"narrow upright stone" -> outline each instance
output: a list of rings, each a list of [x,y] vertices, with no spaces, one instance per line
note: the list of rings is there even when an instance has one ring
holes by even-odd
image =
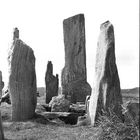
[[[13,40],[18,39],[19,39],[19,32],[18,28],[14,28],[13,39]]]
[[[86,64],[86,58],[85,39],[85,21],[84,16],[83,14],[79,14],[64,20],[63,23],[64,36],[65,54],[65,65],[62,71],[62,78],[61,76],[62,84],[62,93],[66,95],[67,96],[65,97],[70,99],[72,103],[81,102],[85,102],[86,96],[91,94],[91,88],[89,84],[87,83]]]
[[[48,104],[51,100],[53,96],[57,96],[58,94],[58,90],[59,82],[58,75],[57,73],[55,77],[53,74],[53,65],[51,61],[48,61],[46,74],[45,75],[46,90],[46,103]]]
[[[13,42],[12,46],[10,49],[8,58],[9,66],[9,90],[12,103],[12,120],[15,121],[21,121],[29,119],[33,117],[35,113],[36,103],[37,103],[36,90],[37,90],[36,85],[36,81],[35,62],[35,58],[33,50],[19,39],[18,40],[17,36]],[[15,30],[14,33],[16,32]]]
[[[2,90],[4,86],[4,82],[2,80],[2,72],[0,70],[0,99],[2,96]]]
[[[96,57],[95,76],[96,74],[95,81],[95,86],[92,93],[90,100],[89,109],[89,113],[91,121],[91,125],[92,123],[93,125],[98,118],[100,113],[102,116],[102,110],[103,110],[109,113],[109,108],[113,110],[121,119],[122,115],[121,108],[122,101],[122,97],[120,87],[120,82],[118,74],[117,65],[116,67],[115,48],[114,29],[112,24],[108,21],[100,25],[100,33],[98,41],[97,53]]]
[[[2,123],[1,116],[1,111],[0,114],[0,140],[4,140],[4,136]]]

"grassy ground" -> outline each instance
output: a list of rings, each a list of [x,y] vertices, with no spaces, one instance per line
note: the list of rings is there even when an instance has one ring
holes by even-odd
[[[42,116],[38,115],[37,114],[35,118],[26,122],[12,122],[11,119],[10,114],[11,116],[11,105],[5,104],[7,103],[2,103],[0,107],[2,117],[4,133],[5,137],[6,140],[97,140],[99,139],[100,140],[99,136],[102,130],[101,127],[83,126],[77,126],[67,125],[63,123],[60,123],[50,122],[45,118]],[[46,97],[42,96],[38,98],[38,103],[40,103],[45,102],[44,98]],[[124,96],[124,100],[127,101],[128,101],[129,98]],[[38,105],[37,108],[38,112],[40,109],[40,108]],[[112,122],[108,122],[112,125],[113,124]],[[106,127],[108,125],[107,123]]]
[[[59,123],[54,123],[50,122],[47,120],[42,116],[35,116],[37,117],[33,119],[26,122],[12,122],[10,118],[10,114],[11,106],[4,103],[0,108],[2,116],[3,125],[4,133],[6,140],[80,140],[91,140],[96,139],[96,135],[99,133],[98,128],[96,128],[89,126],[78,126],[66,125],[62,123],[58,124]]]

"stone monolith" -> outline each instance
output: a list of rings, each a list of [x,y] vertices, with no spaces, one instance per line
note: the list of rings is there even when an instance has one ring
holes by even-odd
[[[2,72],[0,70],[0,99],[2,96],[2,90],[4,86],[4,82],[2,80]]]
[[[37,90],[36,85],[36,81],[35,62],[35,58],[33,50],[21,40],[17,37],[19,37],[18,33],[19,33],[17,28],[15,28],[14,32],[13,43],[9,51],[8,59],[9,67],[9,89],[12,105],[12,120],[15,121],[23,121],[29,119],[33,117],[35,113],[36,103],[37,103],[36,90]]]
[[[53,65],[51,61],[48,61],[46,74],[45,75],[46,92],[46,103],[48,104],[51,100],[53,96],[57,96],[58,94],[58,90],[59,82],[58,75],[57,73],[55,77],[53,74]]]
[[[1,116],[1,111],[0,114],[0,140],[4,140],[4,136],[2,123]]]
[[[65,54],[65,65],[62,71],[61,79],[62,89],[62,93],[66,95],[66,98],[70,98],[69,99],[72,103],[81,102],[85,102],[86,96],[91,94],[91,88],[89,84],[87,83],[86,64],[86,57],[85,38],[85,21],[84,16],[83,14],[79,14],[64,20],[63,23],[64,36]]]
[[[100,114],[101,116],[103,112],[102,111],[109,113],[109,110],[112,110],[117,116],[121,118],[122,116],[121,106],[122,102],[122,97],[120,87],[120,82],[117,68],[116,64],[115,51],[115,46],[114,29],[112,24],[108,21],[100,25],[100,33],[98,41],[97,53],[96,57],[95,74],[95,82],[92,94],[90,98],[89,109],[89,115],[91,120],[91,124],[94,124],[99,117]]]

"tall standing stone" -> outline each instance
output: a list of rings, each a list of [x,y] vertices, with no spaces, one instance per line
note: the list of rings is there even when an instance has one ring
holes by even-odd
[[[12,120],[15,121],[23,121],[29,119],[33,117],[35,113],[36,103],[37,103],[36,90],[37,90],[36,85],[36,81],[35,62],[35,58],[33,50],[18,38],[19,37],[17,28],[16,30],[15,28],[14,32],[13,42],[12,46],[9,51],[8,61],[9,63],[9,88],[12,104]],[[16,32],[18,33],[15,34],[15,31]]]
[[[64,36],[65,54],[65,65],[62,71],[62,78],[61,76],[62,84],[62,93],[66,95],[67,96],[65,97],[70,99],[72,103],[81,102],[85,102],[86,96],[91,94],[91,88],[89,84],[87,83],[86,64],[86,58],[85,39],[85,21],[84,16],[83,14],[79,14],[64,20],[63,23]]]
[[[122,98],[120,87],[120,82],[118,74],[117,65],[116,67],[115,48],[114,29],[112,24],[108,21],[100,25],[100,33],[98,43],[96,59],[95,72],[95,86],[92,93],[90,100],[89,109],[89,113],[91,121],[91,125],[92,123],[93,125],[98,118],[100,113],[101,116],[102,114],[102,110],[103,110],[109,113],[109,108],[113,110],[116,114],[117,116],[121,118],[122,114],[121,110]]]
[[[58,94],[58,90],[59,82],[58,75],[57,73],[55,77],[53,74],[53,65],[51,61],[48,61],[46,74],[45,75],[46,92],[46,103],[48,104],[51,100],[53,96],[57,96]]]
[[[0,70],[0,99],[2,96],[2,90],[4,86],[4,82],[2,80],[2,72]]]
[[[4,140],[4,136],[2,124],[1,115],[1,111],[0,114],[0,140]]]

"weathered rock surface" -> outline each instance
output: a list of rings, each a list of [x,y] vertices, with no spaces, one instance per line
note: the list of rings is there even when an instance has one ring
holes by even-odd
[[[117,68],[116,64],[115,51],[115,45],[114,32],[113,25],[108,21],[104,23],[102,23],[100,29],[100,33],[98,43],[96,60],[95,71],[95,76],[96,74],[95,81],[95,86],[92,93],[90,100],[89,109],[89,113],[91,120],[91,124],[95,124],[94,123],[98,118],[100,113],[102,116],[102,110],[109,112],[109,108],[113,108],[113,110],[121,119],[122,115],[121,108],[122,101],[122,97],[120,87],[120,82]]]
[[[69,124],[73,125],[77,124],[78,117],[82,115],[78,113],[64,112],[42,112],[44,113],[39,113],[47,119],[49,120],[53,120],[51,121],[52,123],[54,119],[55,120],[59,119],[64,122],[66,123],[64,124]]]
[[[33,117],[35,113],[36,104],[37,100],[36,93],[36,81],[35,62],[35,58],[33,50],[19,39],[17,35],[14,34],[14,40],[12,46],[9,51],[8,61],[9,63],[9,89],[12,105],[12,120],[15,121],[21,121],[29,119]],[[15,33],[17,29],[13,32]]]
[[[85,111],[88,115],[89,111],[89,106],[90,98],[89,94],[86,98],[85,105]]]
[[[64,20],[63,23],[64,36],[65,54],[65,66],[62,71],[62,78],[61,76],[62,84],[62,93],[66,95],[66,99],[67,98],[73,103],[77,103],[75,102],[80,101],[84,102],[86,98],[86,96],[91,94],[91,88],[89,84],[87,83],[86,64],[86,58],[85,39],[85,21],[83,13],[78,15],[74,16]]]
[[[11,104],[10,95],[8,90],[6,90],[4,94],[2,96],[0,100],[0,106],[1,104],[1,103],[5,102],[9,104]]]
[[[70,104],[70,107],[69,112],[78,113],[80,113],[84,115],[86,113],[85,110],[85,105],[72,104],[71,106]]]
[[[50,108],[51,106],[51,111],[54,112],[68,112],[70,107],[70,103],[67,99],[66,100],[64,95],[61,95],[53,97],[49,104]]]
[[[2,80],[2,72],[0,70],[0,99],[2,96],[2,90],[4,86],[4,82]]]
[[[49,107],[47,105],[49,104],[45,105],[47,104],[43,104],[37,103],[36,110],[35,109],[36,114],[43,112],[46,112],[48,110],[45,108]],[[50,110],[51,112],[51,107]]]
[[[4,140],[4,136],[2,124],[1,117],[1,111],[0,114],[0,140]]]
[[[41,104],[41,106],[46,110],[44,111],[51,112],[51,106],[50,108],[49,104]]]
[[[46,103],[49,103],[51,100],[53,96],[57,96],[58,95],[58,91],[59,81],[57,73],[55,77],[53,74],[53,65],[51,61],[48,61],[46,74],[45,75],[46,90]]]
[[[72,113],[67,112],[43,112],[39,114],[41,114],[41,115],[48,119],[55,119],[61,116],[67,117],[67,116]]]
[[[18,28],[14,28],[13,36],[13,40],[18,39],[19,39],[19,32]]]
[[[124,121],[128,123],[131,123],[133,121],[138,127],[139,123],[139,113],[140,115],[139,107],[139,103],[130,101],[128,102],[126,102],[125,105],[124,103],[122,107],[123,107],[122,111],[123,110],[124,117]]]

